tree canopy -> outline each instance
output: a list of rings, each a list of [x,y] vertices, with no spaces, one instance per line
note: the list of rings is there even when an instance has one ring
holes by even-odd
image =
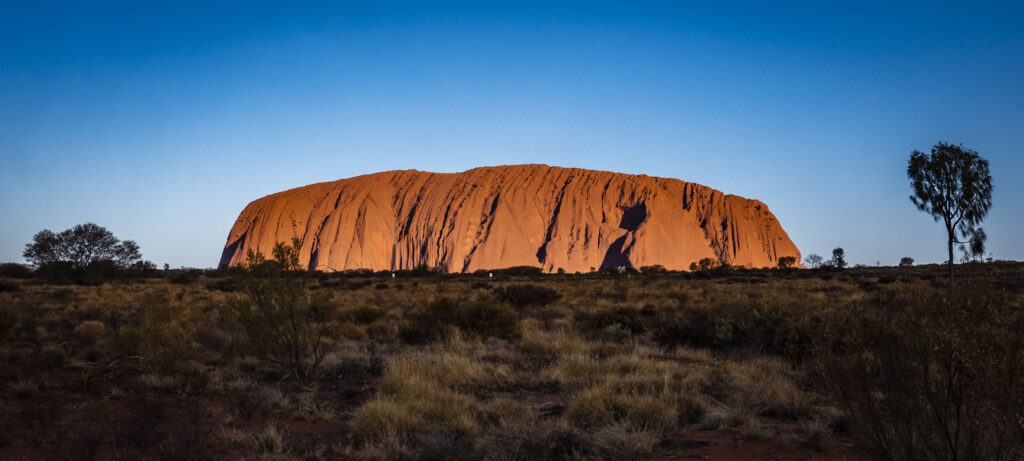
[[[928,154],[916,150],[912,152],[908,161],[907,173],[913,192],[910,199],[920,210],[930,214],[936,222],[942,220],[947,232],[948,263],[951,278],[953,267],[953,244],[959,244],[962,251],[971,256],[983,255],[986,236],[983,229],[979,226],[991,206],[993,185],[988,162],[975,151],[939,141]]]
[[[832,253],[832,257],[828,263],[832,268],[838,269],[842,269],[846,267],[847,263],[845,259],[845,254],[844,249],[840,247],[833,249]]]
[[[109,261],[122,268],[128,267],[141,258],[138,245],[132,240],[121,241],[105,228],[93,223],[84,223],[58,233],[45,229],[34,235],[32,243],[27,244],[23,255],[33,266],[37,267],[60,262],[69,264],[79,270],[99,261]]]
[[[804,261],[806,266],[815,269],[821,267],[824,262],[823,257],[817,254],[811,254],[806,256]]]

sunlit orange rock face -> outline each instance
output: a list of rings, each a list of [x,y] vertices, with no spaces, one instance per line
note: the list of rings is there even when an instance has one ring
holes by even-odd
[[[548,271],[584,272],[599,269],[659,265],[681,271],[705,257],[745,267],[776,267],[779,257],[792,256],[800,262],[800,253],[766,205],[759,201],[725,194],[705,186],[673,179],[541,165],[519,165],[478,168],[459,173],[435,173],[412,170],[390,171],[300,187],[254,200],[243,210],[231,230],[221,260],[222,266],[243,263],[249,248],[270,255],[275,242],[301,239],[301,262],[311,270],[334,271],[353,269],[398,270],[423,266],[440,268],[451,273],[519,266],[536,266]]]

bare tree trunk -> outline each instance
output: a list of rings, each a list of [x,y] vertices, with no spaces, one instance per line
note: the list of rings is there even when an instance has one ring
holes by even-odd
[[[949,275],[950,283],[952,284],[954,274],[953,271],[953,246],[954,234],[952,229],[948,229],[948,240],[947,244],[948,248],[948,261]]]

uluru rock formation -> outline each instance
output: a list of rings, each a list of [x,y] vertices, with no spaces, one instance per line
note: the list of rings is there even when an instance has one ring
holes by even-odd
[[[705,186],[674,179],[541,165],[519,165],[478,168],[459,173],[436,173],[411,170],[389,171],[300,187],[254,200],[243,210],[231,230],[221,260],[222,266],[243,263],[249,248],[269,255],[275,242],[301,239],[301,262],[310,269],[332,271],[351,269],[397,270],[428,266],[455,273],[518,266],[536,266],[548,271],[584,272],[596,269],[658,265],[679,271],[704,258],[712,258],[727,264],[751,267],[774,267],[780,257],[791,256],[800,262],[800,253],[766,205],[759,201],[726,194]]]

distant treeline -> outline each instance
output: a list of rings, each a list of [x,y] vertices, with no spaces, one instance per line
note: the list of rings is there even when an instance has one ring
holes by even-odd
[[[443,277],[506,280],[510,278],[605,277],[610,278],[636,276],[678,278],[684,280],[735,278],[751,279],[780,277],[793,278],[830,278],[842,273],[896,278],[906,276],[928,279],[942,276],[944,269],[941,264],[927,264],[909,267],[889,266],[857,266],[840,271],[834,268],[803,269],[747,268],[740,266],[718,266],[710,269],[691,271],[672,271],[660,266],[647,266],[637,269],[631,267],[581,273],[547,272],[538,267],[518,266],[500,269],[480,270],[470,273],[445,273],[439,269],[423,266],[412,270],[376,271],[368,269],[355,269],[335,272],[295,271],[323,281],[353,278],[424,278]],[[142,261],[125,267],[106,261],[98,261],[83,267],[76,267],[70,263],[58,262],[45,264],[35,268],[25,264],[13,263],[0,263],[0,278],[35,280],[52,284],[96,285],[116,280],[166,279],[174,283],[190,283],[203,279],[229,278],[247,270],[239,267],[203,268],[159,268],[149,261]],[[998,260],[993,262],[973,262],[959,265],[966,271],[988,268],[996,271],[1019,269],[1024,263]]]

